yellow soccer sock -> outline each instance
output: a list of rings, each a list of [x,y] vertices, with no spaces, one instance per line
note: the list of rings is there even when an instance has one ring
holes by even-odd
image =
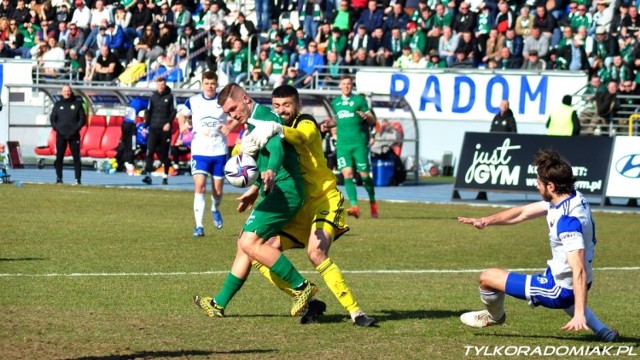
[[[295,294],[294,291],[290,288],[286,282],[275,274],[271,272],[269,268],[258,262],[254,260],[252,263],[253,267],[255,268],[274,285],[288,295],[294,298]]]
[[[320,274],[329,288],[334,294],[343,307],[350,313],[361,310],[346,283],[343,275],[337,265],[333,263],[331,259],[328,258],[315,268]]]

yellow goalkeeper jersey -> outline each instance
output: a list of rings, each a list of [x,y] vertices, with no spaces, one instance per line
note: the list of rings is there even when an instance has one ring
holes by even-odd
[[[332,171],[328,168],[322,145],[322,139],[320,131],[314,117],[308,114],[299,114],[294,120],[292,124],[284,127],[284,134],[286,142],[292,144],[298,153],[300,160],[300,164],[305,190],[305,199],[313,198],[322,194],[329,189],[336,188],[337,182],[336,178]]]

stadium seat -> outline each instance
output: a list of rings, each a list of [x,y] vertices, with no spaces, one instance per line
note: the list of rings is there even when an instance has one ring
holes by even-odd
[[[121,127],[124,120],[124,116],[118,115],[114,116],[110,116],[108,120],[108,126],[111,127],[115,126],[116,127]]]
[[[121,137],[121,126],[124,118],[121,116],[111,116],[109,119],[109,123],[105,130],[100,143],[100,147],[96,149],[92,149],[87,152],[89,157],[98,158],[110,158],[115,157],[117,151],[116,149]]]
[[[49,133],[47,140],[47,145],[43,146],[35,147],[34,151],[37,155],[44,156],[48,156],[55,155],[56,151],[56,140],[57,132],[52,128]]]
[[[93,150],[100,149],[103,136],[106,130],[106,116],[97,115],[93,115],[90,120],[85,134],[81,144],[81,156],[88,156],[89,151]]]

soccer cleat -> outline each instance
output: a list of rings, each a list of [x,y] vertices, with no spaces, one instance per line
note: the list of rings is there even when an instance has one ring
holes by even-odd
[[[492,319],[488,311],[486,310],[482,310],[480,311],[468,312],[461,315],[460,318],[461,322],[466,325],[471,327],[480,328],[496,325],[501,325],[505,323],[506,317],[506,312],[501,319],[497,320]]]
[[[291,311],[291,316],[297,316],[303,313],[307,308],[309,302],[313,296],[317,293],[318,289],[316,285],[312,283],[307,280],[303,284],[303,288],[299,290],[294,290],[295,294]]]
[[[145,176],[142,180],[142,182],[148,185],[151,185],[152,184],[152,180],[150,176]]]
[[[221,214],[219,210],[217,210],[211,212],[214,223],[217,229],[221,229],[223,226],[223,220]]]
[[[78,179],[76,179],[74,183],[71,185],[81,185],[81,181]]]
[[[302,324],[309,324],[317,322],[318,318],[323,315],[326,310],[326,303],[320,300],[316,299],[312,299],[308,304],[306,311],[302,315],[300,322]]]
[[[212,298],[208,297],[201,298],[196,294],[193,298],[194,303],[202,310],[203,310],[208,317],[224,317],[224,308],[213,302]]]
[[[360,209],[358,206],[352,206],[347,210],[347,214],[356,218],[357,219],[359,218],[361,214]]]
[[[376,202],[372,203],[371,202],[370,208],[371,214],[371,218],[378,218],[379,214],[378,211],[378,207]]]
[[[357,316],[356,316],[354,320],[353,319],[354,325],[354,326],[367,327],[371,327],[375,326],[377,322],[375,318],[367,316],[367,315],[363,313]]]
[[[60,178],[59,177],[56,181],[56,184],[63,184],[63,180]]]
[[[195,227],[193,235],[193,237],[204,237],[204,228],[202,227]]]
[[[168,185],[168,178],[163,178],[162,181],[162,185]]]

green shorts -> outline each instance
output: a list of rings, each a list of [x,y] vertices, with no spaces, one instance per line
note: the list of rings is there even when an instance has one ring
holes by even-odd
[[[256,205],[246,221],[242,231],[255,233],[262,239],[266,240],[277,234],[282,228],[298,211],[302,205],[304,189],[301,180],[287,179],[276,182],[274,188],[265,195],[262,198]]]
[[[345,168],[352,168],[359,172],[370,172],[369,149],[365,146],[357,146],[346,148],[339,147],[336,149],[337,161],[337,167],[339,171]]]

